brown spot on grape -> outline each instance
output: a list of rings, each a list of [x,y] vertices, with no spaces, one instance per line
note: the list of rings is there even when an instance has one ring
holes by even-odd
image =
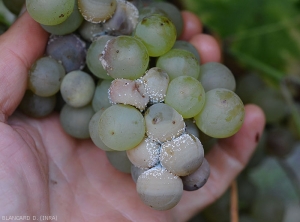
[[[119,50],[116,50],[116,53],[119,53]]]
[[[64,17],[64,14],[62,14],[58,17],[60,18]]]
[[[168,154],[172,156],[173,154],[173,150],[168,148],[167,150],[166,148],[166,151]]]
[[[153,118],[152,123],[155,124],[158,122],[158,118]]]
[[[147,19],[145,17],[143,20],[142,18],[141,24],[143,24],[147,22]]]
[[[112,130],[111,135],[114,135],[116,133],[113,131]]]
[[[161,23],[159,24],[162,26],[165,24]]]
[[[175,124],[176,122],[177,121],[172,121],[172,124]]]

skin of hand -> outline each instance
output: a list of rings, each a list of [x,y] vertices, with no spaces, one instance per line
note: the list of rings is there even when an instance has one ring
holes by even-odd
[[[33,119],[15,111],[22,98],[26,89],[29,68],[36,59],[42,56],[47,42],[48,34],[25,12],[12,26],[6,33],[0,36],[0,197],[0,216],[56,216],[59,221],[90,221],[185,221],[217,199],[228,187],[232,181],[245,166],[253,152],[264,127],[265,119],[261,109],[253,105],[245,105],[246,113],[244,123],[240,131],[235,135],[229,138],[220,140],[217,145],[205,155],[211,167],[211,175],[205,186],[197,191],[189,192],[185,191],[179,204],[169,211],[156,211],[143,204],[139,198],[130,175],[119,172],[110,165],[104,152],[95,146],[89,139],[85,140],[75,139],[65,133],[60,126],[58,113],[54,113],[48,117],[40,119]],[[185,23],[184,33],[182,39],[189,40],[199,51],[202,61],[219,61],[221,57],[220,49],[215,39],[210,36],[201,33],[201,23],[192,13],[182,12]]]

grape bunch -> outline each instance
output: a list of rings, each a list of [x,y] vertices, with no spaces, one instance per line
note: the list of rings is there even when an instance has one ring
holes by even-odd
[[[169,210],[179,202],[184,190],[191,191],[201,188],[207,182],[210,172],[209,164],[204,156],[203,144],[199,138],[225,138],[234,135],[241,127],[244,117],[244,106],[241,100],[235,93],[235,80],[230,70],[221,63],[213,62],[200,65],[201,59],[195,47],[187,42],[178,40],[183,28],[183,20],[177,7],[168,2],[111,0],[54,0],[50,1],[26,0],[27,9],[32,18],[38,22],[50,35],[44,56],[37,60],[29,71],[28,88],[19,107],[21,111],[32,117],[40,118],[48,115],[54,110],[59,111],[61,125],[65,132],[74,138],[83,139],[91,138],[95,145],[106,152],[107,158],[113,166],[123,172],[130,173],[136,184],[137,193],[145,204],[157,210]]]

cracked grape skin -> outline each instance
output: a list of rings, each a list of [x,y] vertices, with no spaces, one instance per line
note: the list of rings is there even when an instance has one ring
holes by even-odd
[[[116,37],[105,35],[102,36],[98,37],[97,39],[92,42],[87,51],[86,59],[86,63],[90,71],[97,77],[103,79],[112,79],[112,77],[108,75],[106,71],[103,67],[101,62],[99,59],[104,48],[108,40],[112,39]]]
[[[198,115],[194,117],[197,125],[202,132],[209,136],[216,138],[225,138],[233,135],[241,128],[244,118],[245,113],[244,106],[240,98],[233,92],[227,89],[222,88],[218,88],[206,92],[206,101],[204,107]]]
[[[150,103],[154,104],[155,103],[159,103],[164,101],[169,84],[169,78],[168,74],[161,69],[157,67],[153,67],[146,71],[146,72],[144,76],[143,76],[139,79],[137,81],[144,86],[144,87],[139,90],[143,92],[143,94],[149,96],[149,99]]]

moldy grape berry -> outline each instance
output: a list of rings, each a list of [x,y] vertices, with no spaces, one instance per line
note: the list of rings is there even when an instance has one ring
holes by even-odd
[[[204,138],[223,138],[231,136],[240,129],[244,118],[244,105],[235,92],[235,80],[230,70],[220,63],[208,63],[200,66],[200,57],[196,49],[189,43],[178,39],[182,31],[183,21],[179,10],[168,2],[112,0],[54,0],[48,1],[26,0],[27,11],[50,35],[44,57],[36,61],[31,68],[29,74],[28,89],[19,107],[24,113],[32,117],[41,118],[56,110],[60,111],[61,126],[67,134],[79,139],[91,138],[96,146],[105,151],[110,162],[115,168],[125,173],[131,173],[133,179],[136,183],[137,192],[144,203],[155,210],[168,210],[175,206],[180,200],[184,190],[189,191],[197,190],[205,185],[210,173],[209,165],[204,156],[205,143],[200,140]]]

